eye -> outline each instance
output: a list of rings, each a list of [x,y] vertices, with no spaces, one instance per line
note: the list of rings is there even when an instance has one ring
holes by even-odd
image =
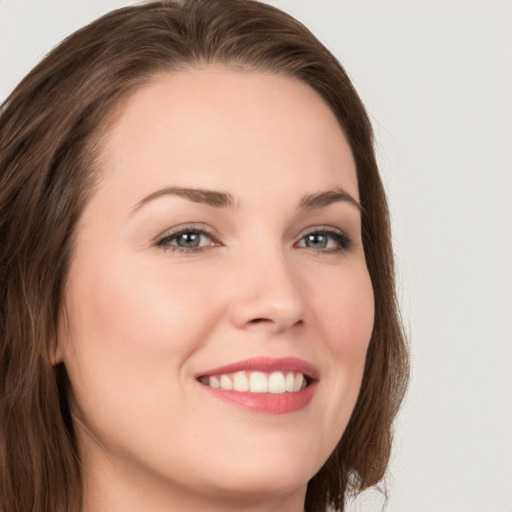
[[[207,247],[217,245],[210,234],[205,229],[186,227],[167,234],[156,243],[156,245],[166,250],[170,250],[174,252],[189,253],[196,253],[201,251]]]
[[[351,239],[342,231],[334,228],[314,228],[303,236],[296,245],[296,247],[304,247],[326,252],[341,252],[351,247],[352,243]]]

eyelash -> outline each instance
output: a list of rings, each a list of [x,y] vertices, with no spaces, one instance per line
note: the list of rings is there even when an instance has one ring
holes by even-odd
[[[329,253],[342,253],[354,246],[352,240],[341,230],[331,227],[325,227],[318,227],[312,228],[304,233],[299,242],[303,241],[306,237],[314,235],[326,236],[331,238],[335,241],[337,245],[336,247],[316,249],[311,248],[321,254]]]
[[[200,228],[192,226],[187,227],[181,228],[167,234],[162,238],[156,242],[156,246],[160,247],[166,251],[170,251],[174,253],[185,254],[196,254],[202,252],[206,248],[210,247],[213,245],[221,245],[212,241],[212,245],[193,248],[188,248],[170,244],[169,242],[176,239],[181,236],[187,234],[197,234],[213,240],[213,235],[203,228]]]
[[[177,230],[167,234],[155,243],[156,246],[161,248],[166,251],[181,254],[197,254],[212,246],[220,246],[221,244],[215,240],[211,233],[203,228],[188,226]],[[314,235],[319,236],[326,236],[334,240],[337,245],[336,247],[324,248],[317,249],[310,248],[320,254],[342,253],[349,249],[353,246],[353,242],[343,231],[330,227],[315,227],[306,232],[294,246],[306,239],[306,237]],[[185,234],[195,234],[209,238],[212,242],[208,245],[191,248],[183,247],[171,244],[170,242]],[[309,248],[305,245],[300,247]]]

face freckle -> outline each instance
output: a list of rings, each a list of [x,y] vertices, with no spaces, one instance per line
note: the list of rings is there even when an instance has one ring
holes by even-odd
[[[341,437],[356,401],[373,324],[373,294],[362,247],[356,171],[350,148],[331,110],[307,85],[283,76],[212,66],[159,76],[127,99],[103,141],[100,182],[81,217],[66,292],[66,307],[69,329],[58,348],[73,388],[73,411],[78,442],[84,457],[87,487],[105,495],[121,488],[130,500],[142,499],[132,481],[145,482],[156,500],[178,502],[193,493],[198,496],[283,494],[303,499],[307,482],[323,464]],[[212,387],[221,378],[235,382],[240,386],[272,386],[274,396],[231,395]],[[305,375],[304,390],[291,391],[299,373]]]

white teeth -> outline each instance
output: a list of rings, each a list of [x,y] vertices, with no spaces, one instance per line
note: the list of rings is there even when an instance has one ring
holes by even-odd
[[[267,378],[265,374],[261,372],[253,372],[250,376],[249,384],[250,386],[250,391],[258,393],[264,393],[268,392],[268,383]]]
[[[211,376],[209,379],[209,383],[210,387],[215,388],[220,388],[220,382],[219,378],[215,376]]]
[[[249,391],[250,387],[249,386],[249,380],[245,374],[245,373],[241,371],[236,373],[235,373],[233,377],[233,390],[241,392],[244,392]]]
[[[215,388],[219,388],[225,390],[233,390],[239,392],[266,393],[281,394],[286,393],[297,392],[303,389],[307,386],[307,381],[302,373],[289,371],[287,372],[276,371],[271,373],[266,373],[258,371],[240,371],[233,374],[226,374],[201,377],[199,380],[202,384]]]
[[[232,390],[233,388],[233,384],[230,378],[226,375],[221,375],[220,382],[220,388],[226,390]]]
[[[296,375],[293,391],[296,392],[302,389],[304,378],[303,374],[300,373]]]
[[[270,393],[284,393],[286,390],[285,378],[282,372],[275,372],[270,375],[268,381],[268,389]]]
[[[294,374],[292,372],[288,372],[286,376],[285,385],[287,393],[288,392],[293,392],[294,388],[295,378]]]

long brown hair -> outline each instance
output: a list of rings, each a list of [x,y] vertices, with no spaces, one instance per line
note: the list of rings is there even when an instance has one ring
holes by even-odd
[[[94,185],[97,150],[108,114],[127,96],[159,73],[213,62],[235,67],[283,74],[305,82],[322,97],[337,117],[351,147],[356,164],[360,198],[364,210],[362,226],[364,248],[375,297],[375,321],[361,389],[351,420],[333,454],[309,483],[306,498],[306,511],[343,510],[347,493],[368,488],[383,479],[390,455],[393,421],[404,395],[408,374],[407,352],[396,301],[392,249],[387,202],[375,159],[371,126],[363,105],[340,63],[304,26],[278,9],[252,0],[191,0],[183,2],[163,1],[124,8],[104,16],[66,39],[29,73],[0,108],[0,506],[4,512],[80,512],[82,495],[81,478],[67,396],[68,383],[64,367],[52,363],[76,223]]]

